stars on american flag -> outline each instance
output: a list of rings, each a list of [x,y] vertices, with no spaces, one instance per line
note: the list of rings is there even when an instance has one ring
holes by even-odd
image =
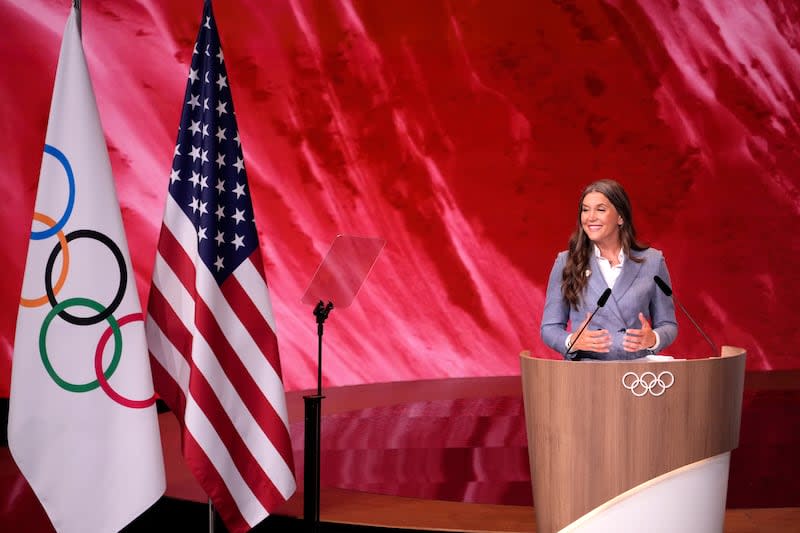
[[[258,245],[251,201],[247,184],[243,157],[223,55],[217,35],[210,25],[215,23],[207,19],[203,25],[198,45],[194,49],[170,179],[169,192],[194,226],[201,258],[220,284]]]

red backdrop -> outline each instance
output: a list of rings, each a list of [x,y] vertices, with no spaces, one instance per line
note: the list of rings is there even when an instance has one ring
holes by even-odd
[[[215,4],[270,283],[287,389],[312,388],[316,378],[316,330],[311,310],[299,299],[336,233],[385,237],[388,244],[352,307],[334,310],[326,325],[324,382],[334,385],[441,377],[517,374],[520,349],[548,352],[537,335],[544,288],[555,254],[564,247],[575,218],[577,194],[587,182],[604,176],[619,179],[631,194],[640,237],[665,252],[677,296],[718,343],[747,347],[749,370],[799,368],[800,327],[794,324],[800,285],[797,280],[800,146],[800,9],[794,0],[731,0],[505,1],[235,0]],[[83,1],[84,44],[110,152],[141,299],[146,302],[186,78],[203,3],[198,0],[109,2]],[[58,51],[69,0],[0,0],[2,77],[0,87],[1,226],[7,231],[0,253],[0,397],[8,394],[16,315]],[[681,334],[669,352],[699,357],[709,351],[690,323],[680,316]]]

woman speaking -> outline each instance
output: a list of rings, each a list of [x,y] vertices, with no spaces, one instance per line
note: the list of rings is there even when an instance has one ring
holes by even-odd
[[[662,253],[637,242],[630,202],[622,186],[613,180],[599,180],[585,187],[578,204],[577,225],[569,241],[569,249],[558,254],[550,275],[541,325],[541,336],[545,343],[568,359],[596,359],[601,360],[634,359],[661,351],[673,342],[678,332],[673,301],[656,286],[653,276],[658,276],[669,285],[670,279]],[[610,295],[604,294],[610,288]]]

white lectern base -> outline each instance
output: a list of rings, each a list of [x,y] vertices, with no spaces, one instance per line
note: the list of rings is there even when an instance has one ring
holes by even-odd
[[[653,479],[622,494],[591,511],[563,529],[561,533],[595,533],[604,532],[623,533],[630,532],[667,533],[681,532],[688,533],[719,533],[723,531],[730,459],[730,451],[686,466]]]

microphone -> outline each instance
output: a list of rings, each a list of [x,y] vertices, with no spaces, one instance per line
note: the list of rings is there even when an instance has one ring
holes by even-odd
[[[669,297],[672,296],[672,289],[663,281],[664,280],[657,275],[653,277],[656,284],[665,295]]]
[[[566,354],[567,358],[573,359],[575,357],[570,358],[570,353],[572,348],[584,330],[588,325],[598,310],[605,305],[612,293],[611,288],[606,288],[599,298],[596,305],[597,305],[593,312],[591,314],[589,318],[580,330],[574,337],[567,348]]]
[[[679,300],[674,296],[671,288],[657,274],[654,278],[655,283],[666,296],[673,298],[674,304],[675,302],[705,340],[712,348],[714,356],[720,355],[720,353],[715,345],[708,336],[692,317]]]

